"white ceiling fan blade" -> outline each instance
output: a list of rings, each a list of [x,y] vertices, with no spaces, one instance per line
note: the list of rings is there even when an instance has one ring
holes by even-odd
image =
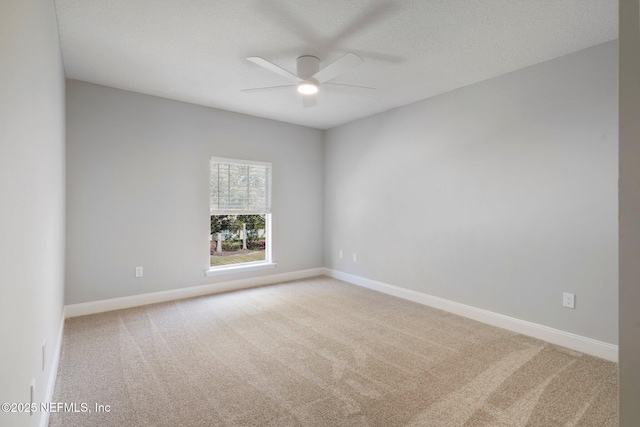
[[[261,57],[247,57],[246,59],[264,68],[296,82],[300,82],[300,78],[286,70],[277,65],[270,62]]]
[[[280,86],[266,87],[258,88],[242,89],[241,91],[250,93],[255,92],[269,91],[285,89],[291,88],[295,88],[297,86],[295,85],[283,85],[285,86]]]
[[[317,102],[317,98],[315,94],[311,95],[303,95],[302,99],[303,101],[303,107],[305,108],[312,107],[316,106]]]
[[[343,84],[333,83],[324,83],[323,88],[344,92],[352,93],[356,91],[360,92],[360,90],[376,90],[376,88],[356,85]]]
[[[364,62],[358,55],[349,52],[322,69],[314,75],[312,77],[316,79],[319,83],[323,83],[336,77],[354,67]]]

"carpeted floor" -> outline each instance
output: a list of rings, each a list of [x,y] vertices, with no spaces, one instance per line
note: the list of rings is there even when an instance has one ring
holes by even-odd
[[[54,402],[75,402],[79,411],[86,405],[87,412],[52,412],[49,426],[320,426],[324,427],[343,426],[617,426],[617,365],[612,363],[434,309],[327,278],[319,278],[75,318],[67,319]],[[96,412],[95,404],[109,405],[109,412]]]

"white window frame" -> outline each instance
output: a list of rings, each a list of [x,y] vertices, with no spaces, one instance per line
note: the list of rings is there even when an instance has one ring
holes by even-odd
[[[247,272],[278,267],[274,261],[272,257],[272,216],[271,212],[262,212],[265,216],[265,235],[266,239],[265,252],[265,261],[259,261],[210,267],[204,271],[207,277],[229,274]],[[272,169],[272,164],[268,162],[264,162],[225,158],[212,156],[209,162],[213,161],[223,163],[230,163],[242,165],[252,165],[267,166]],[[209,213],[211,214],[211,209]]]

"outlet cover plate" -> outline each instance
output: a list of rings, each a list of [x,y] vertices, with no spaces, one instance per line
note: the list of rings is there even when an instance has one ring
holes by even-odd
[[[563,307],[570,308],[572,309],[575,308],[575,295],[572,293],[564,292],[563,295]]]

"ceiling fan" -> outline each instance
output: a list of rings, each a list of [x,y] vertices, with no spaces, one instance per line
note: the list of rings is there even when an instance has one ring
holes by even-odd
[[[346,54],[320,70],[320,62],[319,58],[309,55],[304,55],[297,58],[297,66],[296,75],[275,64],[257,56],[246,58],[250,61],[266,69],[276,73],[294,82],[295,84],[280,86],[246,89],[242,90],[245,92],[255,92],[273,90],[287,89],[296,87],[298,92],[302,95],[303,107],[313,107],[317,104],[316,95],[321,85],[329,85],[336,90],[353,88],[373,90],[374,88],[361,86],[333,83],[328,82],[365,61],[354,53],[346,53]]]

